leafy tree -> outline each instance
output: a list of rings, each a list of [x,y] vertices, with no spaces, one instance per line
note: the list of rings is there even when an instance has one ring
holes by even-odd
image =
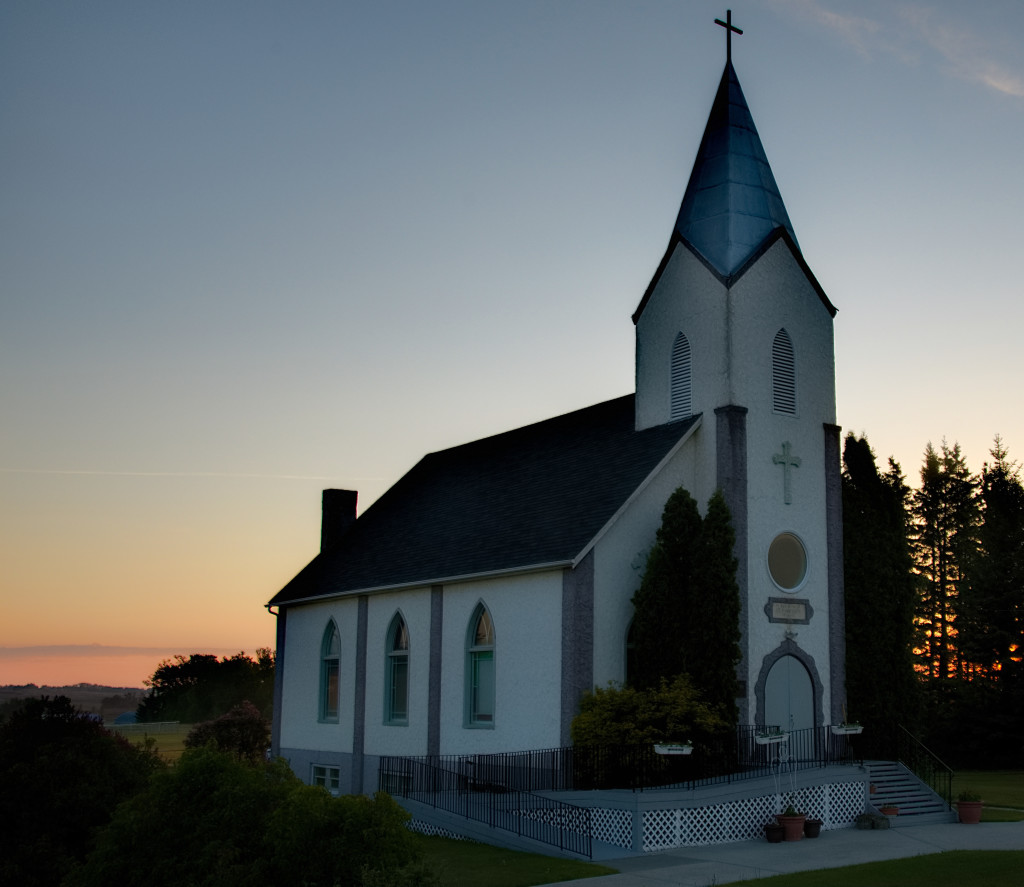
[[[654,546],[649,553],[642,583],[633,598],[635,612],[633,626],[635,674],[630,681],[639,689],[657,689],[663,680],[687,673],[710,705],[718,706],[729,723],[735,724],[737,717],[735,701],[737,693],[735,669],[740,659],[739,594],[736,578],[735,537],[728,509],[720,490],[710,498],[706,515],[702,520],[693,497],[681,487],[667,501]]]
[[[362,884],[365,872],[390,873],[394,884],[403,884],[402,868],[416,860],[415,844],[405,825],[408,815],[389,796],[333,798],[323,788],[303,785],[282,760],[253,766],[211,748],[187,749],[176,766],[157,776],[147,789],[122,805],[99,838],[95,852],[67,883],[72,887],[106,887],[113,882],[131,887],[238,887],[255,884],[274,884],[280,887],[330,887]]]
[[[583,696],[579,712],[571,724],[571,735],[574,745],[626,745],[659,742],[692,741],[709,738],[729,729],[729,723],[716,706],[709,705],[687,675],[679,675],[670,681],[663,679],[656,688],[641,690],[611,683],[606,687],[597,687]]]
[[[978,505],[975,496],[977,482],[968,469],[958,444],[950,447],[944,441],[939,453],[928,443],[921,472],[921,486],[912,497],[913,529],[912,537],[915,569],[919,577],[919,595],[916,616],[917,633],[915,651],[918,657],[917,671],[928,677],[941,680],[956,677],[961,667],[966,666],[959,654],[957,639],[958,600],[966,582],[966,573],[975,557]]]
[[[0,883],[28,886],[57,884],[73,865],[85,858],[95,831],[108,822],[118,804],[146,786],[151,774],[162,766],[156,755],[106,731],[99,722],[75,708],[67,697],[26,699],[0,727],[0,820],[3,824],[0,855]]]
[[[871,740],[898,723],[911,721],[918,706],[918,688],[913,665],[914,613],[916,594],[909,540],[909,491],[898,463],[890,459],[887,473],[879,474],[875,455],[866,438],[848,434],[844,440],[842,488],[843,501],[847,700],[849,716],[869,728],[866,735]]]
[[[270,727],[257,708],[248,701],[244,701],[219,718],[196,725],[186,737],[185,744],[186,748],[196,748],[210,745],[221,751],[231,753],[241,760],[254,764],[264,758],[270,743]]]
[[[178,655],[161,663],[151,678],[144,682],[149,691],[136,711],[139,722],[175,721],[194,723],[212,720],[245,701],[250,701],[264,716],[270,717],[272,710],[274,675],[274,651],[261,647],[254,659],[243,652],[220,659],[210,654]]]

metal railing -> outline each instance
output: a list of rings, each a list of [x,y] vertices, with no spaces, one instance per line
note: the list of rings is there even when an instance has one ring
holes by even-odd
[[[809,769],[858,760],[850,737],[833,735],[827,726],[789,732],[784,749],[780,744],[759,744],[757,737],[766,727],[739,726],[734,733],[694,743],[692,755],[658,755],[653,744],[605,746],[580,746],[491,754],[431,756],[410,759],[448,772],[460,773],[479,790],[556,791],[625,789],[636,791],[665,788],[689,789],[771,775],[776,771],[781,754],[792,769]]]
[[[523,791],[493,780],[497,773],[478,766],[480,757],[493,758],[502,756],[475,756],[385,757],[380,758],[379,788],[394,796],[402,797],[555,847],[588,858],[592,858],[592,817],[591,810]]]
[[[902,725],[897,725],[895,733],[897,759],[906,766],[920,779],[931,787],[946,803],[952,810],[952,792],[953,770],[949,767]]]

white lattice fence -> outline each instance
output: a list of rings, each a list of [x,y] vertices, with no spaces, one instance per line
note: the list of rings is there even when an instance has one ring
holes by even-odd
[[[775,793],[730,802],[699,807],[645,811],[643,815],[643,851],[648,852],[680,846],[693,846],[751,840],[762,837],[764,827],[779,811],[779,799]],[[859,813],[863,812],[863,785],[859,782],[807,787],[796,791],[795,803],[810,817],[821,819],[825,829],[852,825]]]
[[[633,815],[631,811],[596,808],[592,810],[592,826],[594,839],[611,845],[628,849],[632,847],[632,829]]]

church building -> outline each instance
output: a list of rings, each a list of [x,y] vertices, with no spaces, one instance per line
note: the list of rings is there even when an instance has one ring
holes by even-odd
[[[632,317],[636,338],[635,393],[426,456],[357,519],[355,491],[324,490],[320,552],[267,605],[277,617],[277,669],[272,753],[286,757],[299,777],[344,792],[374,791],[381,755],[468,754],[562,747],[570,743],[570,725],[584,691],[625,678],[633,596],[669,496],[682,485],[702,507],[721,488],[734,521],[741,602],[740,723],[801,728],[843,721],[844,655],[840,430],[835,424],[833,307],[804,259],[730,58],[725,67],[666,251]]]

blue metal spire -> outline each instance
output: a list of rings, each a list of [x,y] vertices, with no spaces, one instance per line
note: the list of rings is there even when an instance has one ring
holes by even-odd
[[[732,276],[776,228],[784,228],[796,244],[794,232],[732,64],[728,60],[722,77],[675,225],[676,231],[723,276]]]

